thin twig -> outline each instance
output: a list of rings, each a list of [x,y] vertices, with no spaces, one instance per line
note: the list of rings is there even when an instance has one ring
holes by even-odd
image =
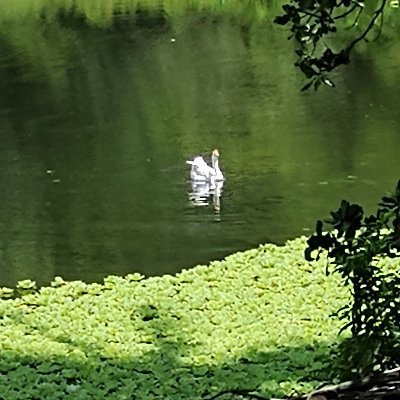
[[[341,19],[352,13],[357,7],[361,7],[357,4],[355,4],[351,9],[345,12],[344,13],[333,18],[335,20]]]
[[[321,15],[320,15],[310,12],[304,10],[300,10],[300,12],[301,12],[305,15],[316,18],[317,19],[321,19]]]
[[[380,24],[377,36],[375,37],[374,41],[378,40],[382,32],[384,19],[384,14],[382,13],[381,15]]]
[[[361,6],[353,23],[353,24],[346,28],[349,29],[350,29],[354,27],[357,23],[360,16],[364,9]]]
[[[364,40],[367,35],[372,28],[374,26],[375,22],[380,15],[383,14],[383,10],[386,4],[387,0],[382,0],[382,2],[380,6],[375,12],[369,24],[366,29],[361,35],[351,42],[349,46],[347,48],[349,52],[356,44],[362,40]]]
[[[214,400],[226,394],[238,395],[245,396],[245,397],[257,400],[285,400],[283,399],[269,398],[261,396],[262,395],[253,394],[254,390],[238,389],[231,389],[233,390],[228,390],[222,391],[218,393],[212,397],[207,399],[208,400]]]

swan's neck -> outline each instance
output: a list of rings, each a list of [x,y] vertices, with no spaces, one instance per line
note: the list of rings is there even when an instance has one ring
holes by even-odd
[[[211,160],[212,162],[212,167],[213,169],[218,170],[219,168],[219,162],[218,158],[213,156]]]
[[[214,174],[213,175],[215,180],[220,181],[224,180],[223,174],[222,173],[219,167],[219,160],[218,156],[214,156],[213,154],[211,161],[212,165],[212,169],[214,170]]]

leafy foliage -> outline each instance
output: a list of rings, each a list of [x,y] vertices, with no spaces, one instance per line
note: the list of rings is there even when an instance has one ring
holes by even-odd
[[[331,219],[325,221],[334,229],[330,232],[323,232],[323,222],[318,220],[315,234],[308,239],[305,254],[306,260],[319,259],[322,250],[326,250],[329,258],[333,260],[333,271],[340,273],[346,285],[352,285],[352,303],[341,308],[336,315],[347,323],[341,329],[351,328],[353,338],[340,345],[347,367],[349,362],[353,372],[360,374],[368,373],[372,370],[394,367],[400,365],[400,277],[397,271],[388,271],[380,267],[379,260],[382,256],[394,258],[398,255],[397,248],[400,242],[400,180],[393,195],[383,197],[375,215],[365,216],[361,206],[342,200],[339,210],[331,213]]]
[[[291,0],[290,3],[282,6],[284,14],[276,17],[275,22],[281,25],[289,24],[291,32],[290,38],[294,39],[298,47],[296,51],[298,58],[296,65],[309,80],[302,90],[306,90],[313,85],[316,90],[322,83],[331,87],[335,84],[328,78],[329,72],[341,65],[349,63],[351,51],[357,43],[363,40],[367,40],[367,35],[374,27],[378,20],[383,21],[386,0],[368,2],[368,8],[363,1],[353,0]],[[360,23],[360,16],[365,14],[369,15],[362,32],[348,44],[338,51],[336,51],[324,41],[329,35],[337,32],[337,25],[340,20],[352,21],[352,29]],[[376,6],[371,15],[369,8],[371,4]]]
[[[183,271],[177,275],[145,278],[137,273],[126,277],[108,276],[103,284],[65,281],[57,277],[52,285],[34,290],[34,281],[21,282],[14,299],[0,300],[0,395],[8,400],[47,399],[145,399],[158,398],[175,400],[208,398],[220,391],[245,386],[267,396],[283,397],[294,392],[309,392],[327,377],[319,371],[330,362],[330,346],[337,344],[338,319],[328,315],[348,301],[349,295],[345,289],[337,290],[339,277],[326,277],[322,261],[313,269],[303,258],[305,242],[304,238],[289,242],[286,246],[264,245],[257,249],[231,255],[225,260]]]

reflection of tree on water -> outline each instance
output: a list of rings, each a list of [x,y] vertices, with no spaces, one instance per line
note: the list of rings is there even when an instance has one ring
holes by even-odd
[[[191,187],[192,191],[189,194],[189,199],[194,206],[208,206],[211,202],[212,197],[212,202],[215,212],[218,213],[220,212],[220,199],[222,192],[223,185],[223,181],[213,182],[201,182],[191,181]]]

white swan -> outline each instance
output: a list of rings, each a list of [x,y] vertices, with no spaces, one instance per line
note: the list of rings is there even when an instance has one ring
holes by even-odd
[[[204,160],[202,156],[198,156],[191,160],[186,161],[187,164],[191,165],[190,177],[192,181],[204,182],[208,182],[223,181],[224,177],[219,167],[219,153],[217,149],[212,151],[211,162],[211,166],[208,165]]]

